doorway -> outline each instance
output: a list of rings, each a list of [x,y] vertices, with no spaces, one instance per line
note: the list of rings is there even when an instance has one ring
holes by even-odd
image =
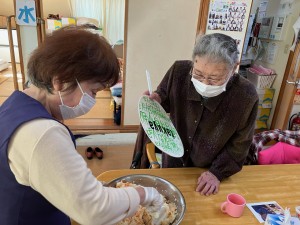
[[[65,0],[64,1],[56,0],[53,2],[43,1],[41,14],[45,22],[45,31],[46,35],[50,34],[56,29],[69,24],[84,25],[88,26],[90,31],[105,37],[111,45],[119,60],[121,68],[123,64],[124,17],[122,21],[125,9],[125,0],[119,1],[89,1],[83,0],[79,1]],[[120,112],[122,99],[122,93],[114,97],[114,86],[97,93],[96,100],[96,104],[90,112],[78,118],[64,121],[65,124],[75,133],[102,133],[127,131],[122,125],[120,118],[120,114],[116,119],[116,114]],[[122,86],[122,79],[120,81],[117,85]],[[115,10],[117,13],[113,14]],[[119,77],[122,78],[122,74]]]
[[[13,5],[11,5],[11,9],[7,9],[3,14],[0,11],[0,105],[12,94],[14,90],[21,88],[22,90],[23,82],[23,78],[21,70],[19,51],[18,44],[19,44],[18,39],[18,33],[15,21],[15,18],[11,12],[13,12]]]

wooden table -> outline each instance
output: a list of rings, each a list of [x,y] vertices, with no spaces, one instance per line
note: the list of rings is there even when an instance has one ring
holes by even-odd
[[[247,225],[260,224],[247,207],[246,207],[242,217],[238,218],[233,218],[225,214],[220,211],[220,204],[225,201],[228,193],[237,193],[243,195],[248,203],[271,201],[277,201],[283,207],[289,207],[293,216],[295,213],[295,206],[300,205],[300,165],[294,164],[292,165],[278,165],[256,166],[244,166],[242,171],[221,182],[219,194],[210,196],[202,196],[197,192],[195,192],[197,178],[205,170],[200,168],[187,168],[165,169],[117,170],[107,171],[98,176],[98,180],[107,182],[118,177],[130,174],[149,174],[162,177],[176,185],[184,195],[187,207],[185,216],[181,224],[215,225],[225,224],[232,225]]]

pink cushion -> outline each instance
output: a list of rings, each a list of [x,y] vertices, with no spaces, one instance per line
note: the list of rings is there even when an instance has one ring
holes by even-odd
[[[265,150],[260,151],[258,154],[258,164],[262,165],[271,164],[296,164],[300,163],[300,147],[298,147],[281,142],[278,142],[278,143],[271,147]]]

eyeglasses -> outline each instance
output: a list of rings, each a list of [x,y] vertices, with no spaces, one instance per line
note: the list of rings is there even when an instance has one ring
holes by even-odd
[[[192,68],[189,74],[195,79],[201,82],[205,81],[205,79],[208,83],[208,85],[220,86],[224,84],[226,81],[229,75],[229,74],[224,78],[212,78],[208,77],[208,78],[202,75],[194,73],[194,68]]]

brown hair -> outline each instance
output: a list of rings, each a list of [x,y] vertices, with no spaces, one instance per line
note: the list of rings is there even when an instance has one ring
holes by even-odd
[[[53,76],[57,76],[58,82],[69,84],[66,90],[72,90],[77,87],[76,78],[78,82],[83,81],[92,80],[109,87],[115,84],[119,78],[120,69],[117,57],[105,38],[86,30],[85,26],[68,26],[53,32],[52,35],[46,37],[45,40],[32,54],[27,65],[28,75],[30,82],[39,88],[46,89],[51,93]]]

